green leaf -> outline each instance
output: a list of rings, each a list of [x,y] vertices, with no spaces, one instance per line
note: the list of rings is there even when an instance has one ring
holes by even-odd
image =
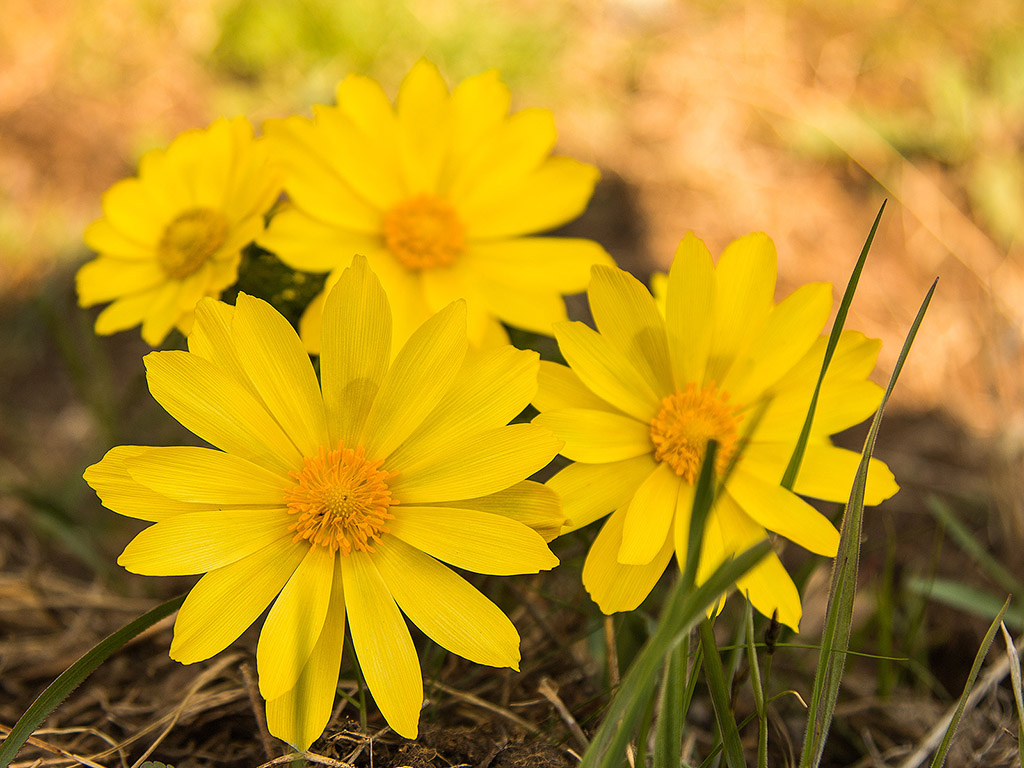
[[[72,692],[103,662],[139,634],[176,611],[185,599],[183,594],[160,605],[108,636],[75,662],[44,690],[17,722],[0,747],[0,768],[7,768],[25,742],[57,706]]]
[[[997,612],[1003,599],[992,593],[955,580],[934,577],[930,578],[916,576],[907,579],[904,589],[909,593],[920,595],[973,615],[986,618]],[[1018,630],[1024,628],[1019,613],[1014,612],[1005,619],[1008,625]]]
[[[1006,652],[1008,658],[1015,705],[1018,722],[1018,745],[1024,744],[1024,691],[1022,687],[1021,665],[1018,650],[1006,627],[1005,622],[999,624],[1006,644]],[[1018,749],[1018,757],[1019,765],[1024,768],[1024,751]]]
[[[730,705],[730,691],[723,672],[721,661],[716,645],[713,627],[711,619],[706,619],[699,624],[699,635],[703,652],[705,676],[722,740],[727,764],[731,768],[743,768],[745,761],[737,724]]]
[[[964,552],[970,556],[1002,589],[1011,594],[1021,594],[1024,590],[1024,583],[993,557],[986,546],[977,539],[956,516],[954,512],[945,502],[934,496],[929,496],[926,503],[929,510],[943,526],[945,530]],[[989,611],[983,615],[989,616],[993,613]]]
[[[843,519],[838,553],[834,564],[818,662],[800,762],[801,768],[817,768],[820,763],[835,707],[849,644],[859,558],[865,494],[869,462],[873,453],[885,407],[898,379],[937,285],[937,279],[932,285],[921,305],[904,343],[878,409],[870,426]]]

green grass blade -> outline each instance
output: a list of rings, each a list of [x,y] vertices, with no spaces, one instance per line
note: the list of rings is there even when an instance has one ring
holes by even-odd
[[[704,660],[704,672],[717,722],[722,739],[726,761],[729,768],[743,768],[745,761],[737,725],[730,704],[730,691],[723,672],[721,661],[716,644],[712,622],[706,618],[699,624],[699,634]]]
[[[1024,691],[1022,687],[1021,665],[1018,650],[1006,627],[1004,621],[1000,626],[1006,645],[1006,650],[1008,658],[1015,705],[1018,722],[1018,745],[1024,745]],[[1024,750],[1018,748],[1018,764],[1024,768]]]
[[[797,478],[809,436],[821,388],[836,348],[862,272],[887,201],[883,201],[848,282],[829,336],[819,377],[814,389],[804,424],[782,479],[781,486],[791,490]]]
[[[966,707],[969,696],[987,654],[1012,598],[1008,597],[999,613],[990,626],[983,640],[973,663],[956,709],[933,759],[930,768],[941,768],[945,761],[951,743]]]
[[[681,761],[682,733],[685,715],[683,709],[687,686],[685,678],[689,642],[685,640],[670,652],[664,666],[660,699],[660,709],[656,726],[653,759],[654,768],[679,768]]]
[[[955,580],[935,577],[931,578],[916,576],[906,580],[904,588],[907,593],[920,595],[975,616],[986,618],[995,614],[1002,604],[1002,598],[992,593]],[[1005,620],[1008,626],[1016,630],[1024,629],[1020,615],[1014,611]]]
[[[745,607],[746,656],[754,699],[755,711],[758,721],[758,737],[757,764],[758,768],[767,768],[767,717],[764,691],[756,649],[756,643],[754,635],[753,614],[752,604],[747,599]]]
[[[160,605],[108,636],[75,662],[46,688],[20,718],[0,747],[0,768],[7,768],[22,746],[52,711],[102,663],[130,640],[177,610],[185,599],[184,594]]]
[[[1021,594],[1024,590],[1024,583],[994,558],[985,545],[978,541],[957,517],[953,511],[946,503],[934,496],[929,496],[926,503],[929,510],[943,526],[945,530],[961,549],[973,559],[998,585],[1002,589],[1011,594]],[[990,611],[985,615],[991,615]]]
[[[879,407],[873,419],[867,435],[848,504],[844,513],[838,553],[834,564],[818,662],[800,762],[801,768],[818,768],[835,707],[848,650],[859,559],[865,492],[869,462],[873,453],[884,409],[898,379],[935,290],[937,281],[930,288],[907,335]]]

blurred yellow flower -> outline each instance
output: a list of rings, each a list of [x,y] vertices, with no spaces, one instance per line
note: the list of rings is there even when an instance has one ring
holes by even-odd
[[[559,323],[554,332],[569,367],[542,362],[534,423],[544,425],[566,442],[561,453],[575,461],[547,483],[561,494],[568,523],[562,532],[580,528],[612,512],[589,551],[583,573],[584,584],[604,613],[632,610],[648,595],[673,555],[685,560],[695,482],[709,439],[720,443],[716,467],[720,477],[733,458],[736,462],[708,518],[697,575],[700,583],[724,560],[764,539],[767,529],[820,555],[835,556],[839,537],[834,525],[795,493],[832,501],[847,501],[860,455],[832,445],[829,436],[869,417],[880,403],[882,389],[868,380],[881,344],[854,331],[843,332],[823,386],[803,462],[792,493],[780,484],[805,419],[823,359],[826,337],[820,335],[831,309],[831,284],[807,284],[775,305],[776,251],[769,237],[757,233],[731,243],[715,266],[706,245],[689,233],[679,246],[670,272],[662,308],[637,280],[621,270],[595,266],[588,296],[599,333],[580,323]],[[757,610],[797,629],[801,616],[800,594],[773,552],[737,583]],[[899,489],[884,463],[871,460],[865,503],[878,504]]]
[[[450,93],[436,67],[422,59],[407,73],[393,107],[377,81],[351,74],[337,88],[337,106],[315,106],[313,120],[295,116],[266,122],[265,131],[287,171],[285,187],[292,204],[275,215],[259,243],[295,269],[329,273],[328,288],[356,253],[365,255],[385,287],[395,313],[395,348],[427,317],[458,297],[467,299],[469,338],[474,345],[508,340],[499,321],[549,335],[552,323],[566,317],[561,295],[583,291],[592,265],[613,263],[599,244],[583,239],[522,236],[559,226],[579,215],[586,206],[599,175],[596,167],[550,154],[557,138],[552,113],[542,109],[524,109],[509,116],[510,92],[494,70],[466,80]],[[323,293],[307,309],[299,328],[308,349],[317,352]]]
[[[257,665],[271,733],[304,750],[322,733],[332,711],[347,620],[362,673],[383,715],[397,733],[414,738],[423,696],[420,666],[403,614],[440,645],[476,663],[519,668],[519,635],[503,612],[443,563],[486,574],[536,573],[558,564],[544,541],[556,535],[563,521],[557,494],[525,478],[552,460],[560,444],[547,429],[531,424],[508,425],[536,393],[537,353],[504,347],[468,352],[464,302],[453,302],[416,330],[391,363],[391,312],[380,284],[361,257],[345,272],[325,303],[320,385],[306,352],[291,326],[270,305],[241,293],[234,308],[208,298],[199,304],[188,351],[155,352],[145,357],[152,396],[177,420],[217,448],[117,446],[84,475],[110,510],[154,523],[128,544],[118,562],[132,572],[150,575],[205,574],[187,596],[176,620],[171,656],[185,664],[205,659],[227,647],[272,603],[257,647]]]
[[[100,256],[82,266],[75,278],[81,307],[112,301],[97,317],[95,329],[98,334],[109,334],[141,324],[142,337],[153,347],[160,344],[175,325],[186,335],[192,326],[195,304],[205,296],[215,297],[235,282],[242,249],[264,230],[264,216],[280,195],[282,174],[269,160],[267,147],[263,139],[254,139],[252,126],[242,118],[219,119],[206,129],[181,133],[166,150],[154,150],[141,157],[138,176],[115,183],[102,197],[103,218],[91,223],[84,235],[85,243]]]

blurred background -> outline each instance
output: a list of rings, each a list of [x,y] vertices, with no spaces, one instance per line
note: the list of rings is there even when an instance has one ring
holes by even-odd
[[[135,330],[97,340],[90,331],[96,313],[75,308],[73,272],[88,257],[81,230],[100,213],[100,195],[113,181],[133,174],[141,153],[222,115],[245,114],[257,124],[266,117],[309,112],[312,103],[333,103],[334,84],[350,71],[372,75],[393,95],[402,76],[421,55],[437,63],[451,84],[494,67],[513,88],[514,107],[550,107],[559,128],[559,152],[597,164],[604,175],[589,211],[566,231],[599,239],[619,262],[642,277],[666,267],[682,234],[692,229],[717,255],[730,240],[757,229],[772,235],[779,249],[780,298],[802,282],[833,281],[836,303],[883,199],[889,201],[847,325],[885,340],[876,379],[885,382],[920,301],[936,276],[939,287],[895,395],[878,454],[892,466],[905,491],[868,518],[862,584],[873,601],[930,597],[955,606],[898,649],[942,669],[944,656],[972,658],[979,633],[955,611],[1001,603],[1024,552],[1024,256],[1018,231],[1024,211],[1024,13],[1019,0],[693,0],[98,0],[5,0],[0,50],[0,616],[25,646],[8,645],[0,676],[55,618],[31,612],[43,584],[60,584],[42,563],[57,561],[81,583],[100,583],[93,600],[131,612],[143,604],[105,597],[131,525],[100,509],[80,472],[118,442],[174,443],[183,436],[147,397],[140,358],[147,350]],[[936,507],[953,512],[989,556],[1009,569],[1003,582],[948,535]],[[921,587],[921,583],[955,576],[964,593]],[[145,599],[147,585],[113,588]],[[899,620],[886,630],[900,641]]]

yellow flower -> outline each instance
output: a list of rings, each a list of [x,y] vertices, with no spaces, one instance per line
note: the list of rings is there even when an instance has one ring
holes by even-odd
[[[176,621],[170,656],[186,664],[205,659],[227,647],[272,603],[258,642],[257,664],[271,732],[304,750],[322,733],[332,710],[347,619],[360,667],[379,708],[396,732],[414,738],[423,696],[418,660],[402,612],[439,645],[477,663],[518,668],[519,636],[506,615],[443,563],[486,574],[536,573],[558,564],[538,530],[554,537],[563,521],[557,496],[541,484],[523,480],[554,457],[560,443],[542,426],[507,423],[525,407],[536,390],[538,355],[507,346],[467,353],[464,302],[453,302],[418,329],[389,364],[392,327],[387,297],[362,258],[344,273],[325,304],[320,385],[300,340],[285,320],[266,303],[241,293],[234,308],[208,298],[199,304],[188,351],[153,352],[145,358],[152,396],[182,424],[217,448],[117,446],[84,475],[110,510],[154,523],[129,543],[118,562],[132,572],[150,575],[205,574],[187,596]]]
[[[242,117],[218,120],[206,129],[181,133],[166,150],[153,150],[142,157],[137,177],[121,180],[105,192],[102,202],[104,217],[93,222],[83,234],[86,244],[100,256],[82,266],[75,278],[81,307],[113,301],[97,318],[95,329],[98,334],[109,334],[141,324],[142,337],[152,346],[159,345],[175,325],[186,335],[192,326],[195,304],[205,296],[215,297],[235,282],[242,249],[264,230],[263,218],[280,194],[282,175],[268,160],[268,148],[262,139],[254,139],[252,126]]]
[[[337,88],[337,106],[315,106],[313,120],[296,116],[266,122],[265,130],[287,171],[285,186],[292,205],[275,215],[260,243],[295,269],[329,273],[328,288],[356,253],[365,255],[387,291],[395,313],[395,347],[427,317],[458,297],[467,299],[469,338],[474,345],[508,341],[499,321],[549,335],[552,322],[566,318],[561,295],[584,291],[591,265],[613,263],[599,244],[583,239],[522,236],[558,227],[583,212],[599,174],[595,167],[551,154],[557,136],[551,112],[529,108],[509,115],[510,93],[494,70],[466,80],[450,93],[436,67],[421,59],[404,78],[394,107],[375,80],[350,74]],[[308,307],[299,328],[310,351],[317,352],[323,293]]]
[[[832,501],[847,501],[860,455],[832,445],[829,436],[869,417],[880,403],[881,389],[869,380],[881,342],[844,330],[822,389],[807,449],[792,493],[779,485],[800,433],[823,359],[826,337],[820,335],[831,309],[831,284],[807,284],[775,305],[776,254],[773,242],[761,233],[732,242],[715,265],[705,245],[690,233],[680,244],[669,276],[663,309],[637,280],[617,269],[595,266],[588,295],[599,333],[580,323],[559,323],[554,333],[569,367],[542,362],[535,423],[547,426],[566,442],[561,452],[575,461],[547,483],[561,494],[568,523],[563,532],[580,528],[612,512],[590,549],[583,573],[584,584],[604,613],[634,609],[648,595],[673,555],[684,561],[695,482],[709,439],[720,443],[716,468],[720,476],[733,458],[737,460],[708,518],[697,579],[702,582],[724,560],[765,538],[767,529],[820,555],[835,556],[839,537],[831,522],[794,493]],[[797,629],[801,615],[800,595],[774,552],[737,583],[759,611]],[[865,502],[876,505],[899,489],[885,464],[872,459]]]

